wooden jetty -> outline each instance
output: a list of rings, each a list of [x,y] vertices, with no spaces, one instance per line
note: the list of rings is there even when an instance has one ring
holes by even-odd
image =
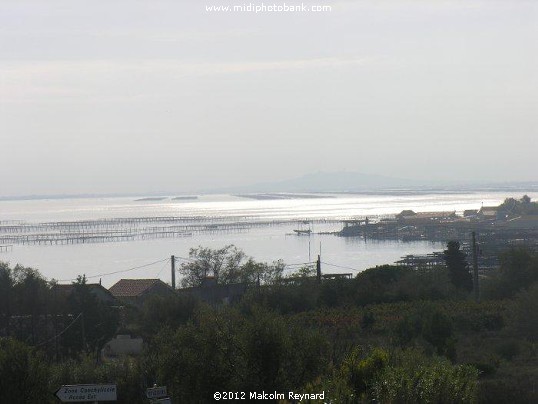
[[[444,266],[445,264],[443,252],[433,252],[433,253],[421,255],[407,255],[403,257],[399,260],[395,262],[396,265],[417,268],[421,267],[424,268],[431,268],[437,266]]]

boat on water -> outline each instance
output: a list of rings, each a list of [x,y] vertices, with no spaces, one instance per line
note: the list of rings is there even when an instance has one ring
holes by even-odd
[[[295,229],[293,230],[296,235],[310,235],[312,232],[311,222],[309,221],[300,221],[299,224],[298,229]]]

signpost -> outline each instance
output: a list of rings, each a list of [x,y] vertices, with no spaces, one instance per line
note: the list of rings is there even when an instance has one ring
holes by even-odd
[[[82,384],[80,385],[62,385],[55,393],[56,397],[63,402],[88,402],[111,401],[117,401],[117,386],[114,384],[101,385],[91,384]]]
[[[152,399],[163,398],[167,396],[167,390],[166,386],[162,386],[158,387],[159,386],[155,386],[146,390],[146,396],[148,399]]]
[[[151,404],[172,404],[171,399],[167,395],[167,390],[166,386],[160,386],[154,385],[154,387],[146,389],[146,396],[150,401]]]

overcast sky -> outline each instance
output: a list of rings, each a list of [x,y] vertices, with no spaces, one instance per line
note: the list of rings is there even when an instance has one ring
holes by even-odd
[[[307,0],[305,4],[332,5],[331,13],[206,13],[206,5],[244,5],[250,1],[226,0],[167,1],[137,0],[44,1],[0,0],[0,196],[38,194],[132,192],[189,192],[197,189],[279,180],[317,171],[353,171],[432,181],[466,177],[471,180],[538,180],[538,2],[521,0],[453,1],[361,1]]]

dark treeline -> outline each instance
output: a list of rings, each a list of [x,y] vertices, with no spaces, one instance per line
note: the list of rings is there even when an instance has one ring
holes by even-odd
[[[155,383],[166,386],[175,403],[212,403],[215,391],[263,391],[324,393],[332,403],[380,402],[385,403],[450,403],[459,402],[502,403],[537,402],[538,358],[538,254],[524,249],[511,249],[502,255],[500,268],[481,277],[481,302],[474,301],[468,266],[457,244],[449,244],[445,253],[446,267],[415,269],[387,265],[366,270],[354,278],[317,281],[308,268],[299,269],[292,280],[283,277],[281,263],[258,265],[232,246],[219,250],[193,249],[193,261],[180,269],[183,274],[190,272],[187,283],[194,286],[211,268],[216,269],[221,283],[243,280],[252,285],[242,299],[229,305],[212,306],[186,295],[150,298],[140,307],[130,306],[120,307],[99,303],[91,293],[84,277],[80,277],[67,298],[58,297],[54,284],[47,282],[33,269],[0,265],[0,402],[43,403],[55,401],[51,393],[63,384],[117,382],[119,403],[145,403],[144,390]],[[145,347],[141,356],[102,362],[99,353],[106,341],[116,334],[129,334],[144,337]]]

